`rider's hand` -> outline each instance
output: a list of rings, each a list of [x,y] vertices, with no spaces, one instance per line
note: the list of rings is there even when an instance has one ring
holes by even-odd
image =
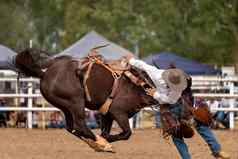
[[[89,54],[87,55],[92,56],[94,57],[98,55],[97,50],[96,49],[92,49],[89,53]]]
[[[156,89],[154,88],[149,88],[145,90],[147,95],[152,96],[153,96],[156,91]]]
[[[132,58],[134,58],[134,55],[132,53],[128,53],[126,56],[126,57],[128,60],[128,61]]]

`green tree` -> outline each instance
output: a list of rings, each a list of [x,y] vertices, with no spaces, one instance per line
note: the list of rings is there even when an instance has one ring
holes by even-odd
[[[28,32],[30,31],[28,29],[30,24],[28,20],[29,20],[22,8],[24,4],[20,5],[20,4],[14,1],[1,1],[0,4],[0,20],[1,18],[0,25],[0,30],[1,28],[0,37],[0,43],[12,48],[16,49],[28,43],[28,39],[32,36],[32,32]]]
[[[84,34],[92,30],[95,30],[107,38],[135,52],[136,48],[140,50],[140,56],[142,57],[154,52],[166,51],[170,51],[202,62],[214,64],[229,64],[236,61],[232,59],[238,60],[238,4],[238,0],[215,0],[217,1],[209,0],[145,0],[141,1],[135,0],[119,0],[115,1],[107,0],[46,0],[36,1],[26,0],[22,1],[12,0],[10,1],[4,0],[0,2],[0,30],[0,41],[1,43],[14,48],[28,44],[29,40],[33,39],[34,46],[56,52],[65,48],[81,38]]]
[[[29,1],[27,6],[28,8],[28,15],[32,21],[35,28],[37,32],[36,31],[35,37],[36,35],[35,43],[38,47],[54,51],[58,51],[61,47],[59,46],[60,34],[63,30],[64,18],[64,0],[50,0],[52,1],[45,0],[42,0],[38,1]],[[55,45],[57,44],[58,46]]]
[[[93,29],[110,39],[132,50],[134,46],[139,45],[141,56],[144,56],[151,52],[170,51],[180,54],[193,59],[208,63],[229,64],[232,59],[232,53],[235,49],[237,36],[237,0],[226,1],[220,0],[215,1],[211,0],[183,0],[179,1],[175,0],[162,1],[154,0],[143,0],[145,1],[127,0],[111,1],[107,0],[93,1],[95,0],[87,1],[80,0],[78,1],[68,1],[67,4],[65,18],[65,36],[63,44],[67,46],[78,39],[87,32]]]

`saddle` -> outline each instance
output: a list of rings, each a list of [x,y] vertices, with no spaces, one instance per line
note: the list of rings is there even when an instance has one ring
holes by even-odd
[[[105,62],[105,64],[109,66],[112,69],[118,74],[120,75],[124,74],[127,78],[129,78],[132,83],[138,86],[141,86],[144,90],[150,88],[154,88],[154,85],[152,81],[149,76],[145,72],[134,67],[130,65],[129,66],[128,60],[124,57],[120,58],[122,59],[110,61]]]
[[[87,86],[87,80],[89,77],[92,67],[94,64],[98,64],[110,71],[114,80],[111,93],[106,100],[104,104],[100,107],[99,112],[104,113],[104,115],[108,111],[114,97],[115,97],[119,83],[119,79],[124,75],[128,78],[129,78],[132,83],[138,86],[140,86],[145,90],[149,88],[154,88],[152,81],[146,73],[142,73],[137,69],[133,67],[128,64],[128,60],[124,57],[118,60],[112,60],[108,61],[103,58],[103,56],[99,55],[95,49],[93,49],[86,58],[83,59],[78,62],[78,69],[79,73],[82,70],[86,70],[84,77],[83,83],[87,100],[91,101],[90,93]]]

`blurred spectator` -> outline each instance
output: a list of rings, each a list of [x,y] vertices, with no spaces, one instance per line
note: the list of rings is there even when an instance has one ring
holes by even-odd
[[[48,127],[51,128],[64,128],[65,127],[64,120],[64,119],[61,113],[57,111],[58,112],[55,112],[51,113],[50,118],[50,122]]]
[[[205,99],[201,97],[198,97],[194,98],[194,105],[196,106],[200,106],[205,104],[202,103],[206,103]]]
[[[96,118],[96,113],[93,111],[87,111],[86,114],[86,125],[90,128],[95,129],[93,128],[98,128],[98,126]]]
[[[33,128],[38,128],[39,116],[39,112],[35,111],[35,113],[34,111],[32,117],[33,119]]]
[[[161,126],[161,121],[160,112],[158,111],[157,110],[155,116],[155,120],[156,124],[155,122],[156,128],[160,128]]]
[[[238,108],[238,100],[236,98],[235,103],[235,107]],[[238,116],[238,112],[235,112],[235,117],[237,117]]]
[[[230,104],[229,101],[230,100],[226,98],[222,98],[221,101],[221,107],[225,108],[229,108]]]
[[[18,112],[17,115],[16,126],[20,128],[26,128],[26,120],[27,122],[26,112]]]
[[[219,111],[216,116],[216,120],[220,122],[225,128],[229,128],[229,112],[221,111]],[[225,98],[222,98],[220,105],[220,107],[225,108],[229,108],[229,99]]]
[[[220,124],[226,128],[229,128],[229,113],[224,111],[216,111],[216,109],[221,107],[222,108],[228,108],[229,106],[229,100],[225,98],[222,98],[222,100],[220,102],[214,98],[212,98],[208,103],[210,110],[213,116],[214,122],[214,128],[218,128],[221,126],[219,126]]]
[[[8,119],[7,124],[8,127],[16,127],[17,116],[17,112],[15,111],[10,111],[8,115]]]
[[[138,113],[136,113],[132,118],[133,123],[132,121],[132,126],[133,128],[137,128],[140,126],[138,125],[141,119],[140,120],[141,116],[139,111]]]
[[[209,106],[210,111],[214,116],[217,112],[217,110],[216,109],[220,107],[220,102],[215,98],[211,98],[208,102],[207,100],[208,107]]]
[[[6,127],[7,126],[6,119],[7,116],[6,111],[0,111],[0,126],[3,127],[1,126]],[[6,107],[6,104],[4,99],[0,99],[0,107]]]

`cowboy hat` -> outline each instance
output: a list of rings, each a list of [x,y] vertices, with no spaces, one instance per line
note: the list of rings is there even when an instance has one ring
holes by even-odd
[[[181,70],[179,69],[167,69],[169,70],[165,70],[162,74],[162,79],[164,79],[169,88],[173,89],[174,91],[179,92],[183,91],[187,86],[186,74]]]

